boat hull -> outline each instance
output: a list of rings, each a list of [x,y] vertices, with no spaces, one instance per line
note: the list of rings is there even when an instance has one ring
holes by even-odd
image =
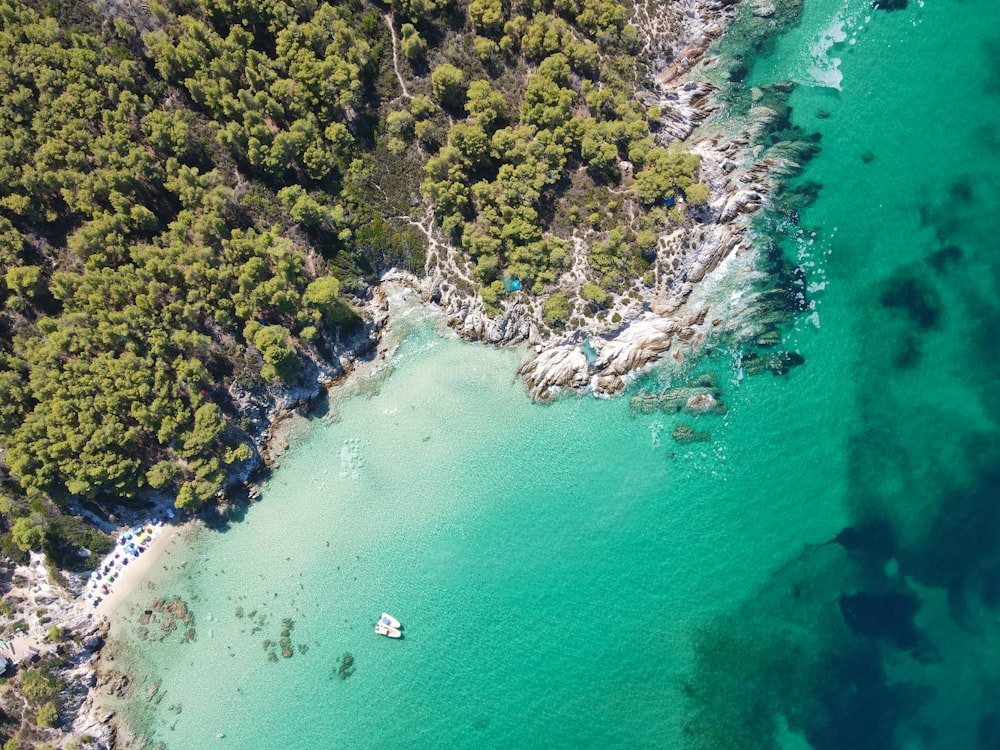
[[[379,622],[375,627],[374,631],[375,633],[389,638],[398,639],[402,637],[402,635],[399,629]]]
[[[383,611],[379,619],[379,623],[395,629],[401,629],[401,624],[396,618],[389,614]]]

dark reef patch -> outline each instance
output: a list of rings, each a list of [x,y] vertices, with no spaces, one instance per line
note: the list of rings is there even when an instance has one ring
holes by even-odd
[[[848,551],[864,553],[876,562],[884,563],[894,556],[896,552],[896,543],[894,531],[889,523],[882,518],[871,519],[846,527],[832,540]]]
[[[973,202],[975,198],[972,180],[969,176],[963,176],[953,181],[948,188],[948,195],[950,200],[968,203]]]
[[[984,67],[987,73],[987,79],[984,88],[987,93],[995,96],[1000,94],[1000,38],[994,38],[985,41],[983,45],[983,50],[985,59],[985,63]]]
[[[982,750],[995,750],[1000,747],[1000,713],[995,712],[987,715],[982,718],[977,729],[977,733],[978,747]]]
[[[924,331],[938,326],[943,310],[943,306],[940,295],[929,282],[907,270],[903,270],[886,280],[879,295],[879,301],[883,307],[900,310],[915,324]]]
[[[949,244],[931,253],[925,259],[928,265],[939,273],[943,273],[959,263],[963,257],[963,250],[957,245],[953,244]]]
[[[812,204],[817,200],[820,192],[823,188],[823,184],[817,181],[809,181],[807,180],[785,190],[781,194],[781,201],[784,206],[789,208],[793,208],[800,211]]]
[[[907,601],[886,608],[895,616],[892,629],[872,625],[869,610],[859,612],[867,629],[889,638],[873,638],[848,626],[837,604],[854,582],[863,580],[889,591],[894,584],[876,567],[838,545],[807,546],[798,558],[774,572],[765,586],[736,610],[706,626],[695,639],[695,666],[684,686],[691,713],[685,732],[689,749],[778,748],[778,728],[783,722],[789,731],[803,736],[815,750],[892,750],[901,746],[900,735],[920,729],[920,709],[928,694],[905,683],[890,682],[884,666],[885,650],[895,648],[893,640],[901,640],[908,646],[920,646],[923,636],[905,629],[916,608]],[[861,544],[874,527],[843,533],[844,542]],[[855,600],[848,606],[860,610]]]
[[[862,591],[851,595],[842,595],[839,602],[840,609],[846,623],[857,634],[875,640],[887,640],[902,650],[911,651],[917,648],[921,639],[913,620],[920,606],[919,600],[913,593],[892,591],[882,594],[877,594]]]
[[[932,227],[938,240],[943,243],[949,242],[949,239],[959,233],[962,227],[962,218],[955,209],[944,206],[937,207],[926,204],[919,207],[920,222],[923,226]]]
[[[909,332],[900,336],[895,343],[895,350],[892,357],[893,366],[900,370],[910,370],[914,369],[921,363],[922,357],[922,351],[918,337]]]
[[[874,9],[890,11],[901,10],[905,10],[908,6],[908,0],[873,0],[872,5]]]
[[[918,727],[920,709],[928,691],[903,683],[889,683],[883,667],[881,650],[870,644],[853,644],[842,652],[832,656],[824,666],[825,679],[816,684],[816,704],[805,733],[811,745],[818,750],[891,750],[903,746],[898,737],[900,724],[909,724],[911,730]]]
[[[728,80],[732,83],[740,83],[745,80],[750,71],[748,67],[741,62],[739,62],[732,67],[731,66],[728,76]]]
[[[917,545],[901,550],[900,561],[904,571],[925,585],[940,587],[950,591],[953,609],[973,593],[984,603],[994,609],[1000,607],[1000,503],[997,496],[1000,491],[1000,452],[996,447],[1000,442],[1000,432],[966,434],[963,444],[971,463],[964,475],[955,477],[938,488],[940,503],[926,534]],[[963,606],[952,614],[962,620]]]

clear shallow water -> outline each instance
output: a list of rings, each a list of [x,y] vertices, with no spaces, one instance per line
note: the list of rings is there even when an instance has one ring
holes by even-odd
[[[987,748],[999,743],[996,605],[1000,596],[997,430],[998,273],[994,250],[1000,194],[1000,41],[987,0],[915,4],[891,14],[852,0],[807,0],[801,23],[756,60],[746,86],[793,79],[792,123],[822,133],[822,149],[798,181],[823,183],[818,199],[785,228],[784,250],[804,265],[817,309],[786,334],[807,361],[784,378],[739,376],[732,354],[718,352],[702,366],[718,373],[729,414],[697,419],[633,413],[628,402],[570,398],[546,407],[529,404],[513,377],[521,353],[474,346],[437,334],[433,318],[416,309],[401,327],[412,334],[396,353],[394,373],[359,395],[339,399],[294,445],[241,523],[197,537],[115,625],[127,648],[118,665],[167,691],[160,703],[146,703],[143,685],[124,708],[136,728],[172,748],[368,748],[387,741],[411,747],[644,747]],[[153,596],[183,596],[195,614],[196,639],[183,644],[177,631],[158,644],[137,639],[138,618]],[[397,644],[371,634],[371,623],[384,608],[404,621],[406,638]],[[680,420],[711,432],[711,442],[678,447],[669,435]],[[347,651],[355,658],[355,674],[339,680],[336,661]],[[285,617],[293,620],[290,659],[278,647]],[[858,531],[843,544],[826,544],[848,524]]]
[[[203,747],[221,732],[240,747],[369,747],[382,740],[424,747],[652,744],[681,732],[679,677],[690,662],[689,633],[701,620],[738,603],[741,593],[760,585],[802,539],[823,541],[843,523],[837,493],[817,485],[812,506],[801,503],[793,477],[766,452],[728,446],[806,438],[822,425],[808,418],[791,428],[770,413],[785,401],[787,383],[769,378],[736,383],[736,371],[728,369],[730,414],[698,421],[719,436],[690,450],[670,440],[674,418],[630,413],[628,399],[609,402],[571,398],[546,407],[530,404],[512,374],[522,355],[437,337],[433,317],[418,311],[413,334],[396,355],[396,370],[375,393],[335,402],[338,421],[318,424],[293,444],[257,505],[225,533],[207,532],[193,542],[184,571],[162,571],[155,592],[141,592],[133,616],[156,596],[182,595],[195,613],[196,640],[183,644],[177,632],[160,644],[140,643],[125,666],[161,682],[166,694],[154,712],[137,701],[137,721],[172,747]],[[293,618],[294,657],[270,663],[262,641],[279,639],[283,618]],[[373,635],[370,626],[383,608],[403,620],[406,638],[397,644]],[[346,680],[338,679],[336,659],[351,652],[357,671]]]

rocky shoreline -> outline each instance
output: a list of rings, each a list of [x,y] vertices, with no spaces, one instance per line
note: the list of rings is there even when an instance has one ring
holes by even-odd
[[[688,43],[657,79],[655,90],[640,92],[641,99],[665,112],[656,138],[660,146],[684,140],[701,159],[701,178],[710,188],[710,200],[693,221],[658,237],[652,280],[635,281],[594,316],[581,292],[587,276],[587,242],[574,236],[572,266],[559,281],[558,290],[568,295],[577,326],[561,332],[549,330],[542,319],[543,298],[516,292],[503,299],[500,314],[491,315],[475,292],[459,252],[434,236],[429,216],[418,224],[430,241],[428,277],[411,282],[426,300],[441,307],[453,329],[468,340],[496,344],[528,343],[536,354],[519,370],[531,398],[545,402],[565,390],[590,391],[599,396],[620,396],[633,374],[669,354],[681,363],[708,341],[724,336],[735,345],[755,341],[770,327],[768,298],[753,286],[767,281],[758,266],[753,239],[753,221],[788,176],[797,172],[814,147],[810,142],[783,141],[765,149],[760,138],[777,120],[780,114],[765,103],[764,91],[753,91],[754,103],[736,133],[711,121],[720,105],[713,96],[720,88],[709,80],[720,59],[705,56],[734,15],[737,2],[697,1],[670,5],[645,31],[683,28]],[[708,290],[728,281],[746,293],[714,299]],[[775,10],[757,3],[751,11],[762,19]],[[623,184],[631,180],[631,164],[621,162]],[[791,84],[772,87],[779,98],[791,91]]]
[[[428,238],[428,274],[422,278],[393,271],[383,282],[403,284],[443,311],[450,326],[465,339],[499,345],[528,344],[534,355],[518,370],[532,399],[545,401],[571,389],[610,397],[621,394],[637,371],[667,358],[682,364],[712,341],[776,345],[777,324],[788,317],[780,308],[788,302],[770,286],[753,241],[753,220],[808,153],[808,144],[782,141],[764,149],[760,137],[779,116],[756,91],[749,114],[736,129],[714,124],[719,86],[710,79],[719,61],[706,53],[731,22],[739,0],[688,0],[665,7],[658,16],[637,18],[650,58],[664,63],[654,89],[640,94],[664,113],[657,136],[661,146],[684,139],[701,158],[701,179],[711,188],[708,204],[693,221],[659,237],[651,278],[634,284],[594,314],[580,293],[587,280],[587,239],[574,237],[572,264],[558,284],[570,299],[577,325],[562,332],[551,331],[542,320],[542,299],[519,293],[504,298],[499,314],[490,315],[474,290],[460,253],[437,236],[429,214],[415,223]],[[128,690],[128,678],[114,668],[112,654],[103,648],[108,624],[88,619],[82,595],[85,580],[70,576],[63,588],[50,585],[45,567],[37,560],[10,573],[18,592],[46,592],[45,616],[28,603],[14,614],[27,618],[26,629],[39,644],[51,623],[65,628],[66,637],[58,646],[58,673],[67,686],[60,695],[66,718],[61,726],[44,730],[44,740],[57,747],[86,736],[92,748],[131,747],[133,741],[118,736],[114,712],[102,707],[101,695],[119,695]],[[378,285],[364,304],[363,317],[369,322],[348,341],[326,342],[331,357],[312,356],[301,387],[257,393],[233,385],[229,391],[250,424],[257,452],[232,475],[226,491],[255,497],[254,475],[274,465],[287,443],[290,416],[311,411],[331,388],[343,384],[361,359],[378,366],[375,351],[388,318],[387,291]],[[723,408],[713,383],[694,383],[692,391],[633,397],[636,410],[680,407],[690,413]],[[684,39],[683,50],[669,56],[663,39]],[[787,353],[775,352],[757,357],[759,368],[775,370],[770,359]],[[674,436],[678,443],[704,439],[699,432]],[[623,182],[630,180],[630,165],[622,162]]]

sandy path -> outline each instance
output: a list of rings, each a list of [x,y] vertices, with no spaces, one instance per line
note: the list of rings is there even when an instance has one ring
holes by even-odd
[[[138,558],[132,558],[129,564],[123,568],[118,577],[111,585],[111,593],[104,597],[93,610],[95,620],[110,617],[127,597],[141,585],[181,530],[181,524],[171,524],[160,525],[158,534],[149,541],[144,552]]]

